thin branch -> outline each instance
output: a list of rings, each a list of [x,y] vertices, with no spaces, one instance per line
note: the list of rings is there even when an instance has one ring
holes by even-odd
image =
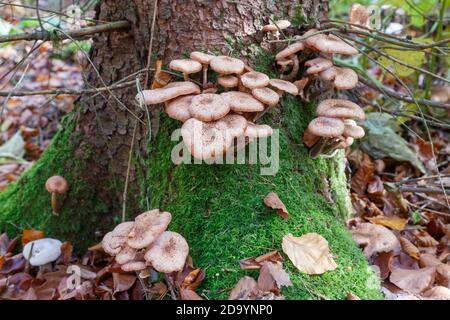
[[[87,27],[72,31],[66,31],[62,34],[58,36],[61,39],[77,39],[92,35],[98,33],[109,32],[119,30],[129,29],[131,24],[127,21],[115,21],[117,22],[106,23],[91,27]],[[53,37],[57,36],[57,31],[48,31],[44,32],[40,31],[42,32],[24,33],[16,34],[0,36],[0,43],[15,41],[23,41],[37,40],[50,41]]]
[[[399,189],[403,192],[425,193],[440,194],[444,194],[450,192],[450,189],[446,189],[429,187],[420,187],[404,186],[400,186]]]
[[[147,71],[145,77],[144,86],[145,90],[148,86],[148,82],[150,74],[150,68],[151,64],[152,52],[154,33],[155,25],[157,9],[158,4],[158,0],[155,0],[154,3],[153,14],[151,27],[150,36],[150,41],[148,51],[147,63],[146,67]]]

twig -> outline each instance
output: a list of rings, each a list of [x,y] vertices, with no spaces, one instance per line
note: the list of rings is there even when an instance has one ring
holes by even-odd
[[[150,37],[150,41],[148,51],[147,63],[146,68],[147,69],[143,88],[145,89],[148,87],[148,82],[150,74],[150,70],[152,53],[153,42],[155,25],[157,9],[158,4],[158,0],[154,0],[154,4],[152,21],[151,28]]]
[[[132,156],[134,148],[136,134],[138,125],[137,121],[135,121],[132,137],[128,160],[126,177],[123,195],[122,216],[122,222],[125,222],[126,216],[126,205],[128,186],[131,168]]]
[[[440,177],[437,175],[430,175],[432,176],[427,176],[423,177],[413,178],[402,180],[398,182],[395,183],[398,184],[410,183],[425,180],[430,180],[435,179]],[[450,174],[442,174],[441,177],[450,177]]]
[[[400,186],[399,189],[400,191],[404,192],[423,193],[442,194],[450,192],[450,189],[443,188],[445,189],[443,190],[442,188],[424,187],[401,186]]]
[[[101,87],[92,89],[82,89],[78,90],[70,89],[62,89],[30,91],[19,91],[15,92],[13,91],[9,92],[3,91],[0,92],[0,96],[22,96],[45,95],[53,94],[60,95],[79,95],[89,93],[95,93],[103,91],[115,90],[130,87],[134,85],[136,81],[129,81],[124,83],[105,87]]]
[[[91,27],[87,27],[72,31],[64,31],[60,37],[62,39],[77,39],[81,38],[98,33],[109,32],[119,30],[129,29],[131,24],[127,21],[115,21],[117,22],[106,23]],[[53,31],[44,31],[29,33],[24,33],[8,35],[0,36],[0,43],[25,40],[25,41],[36,40],[50,41],[57,33],[54,29]],[[61,32],[62,30],[58,30]]]
[[[39,5],[39,0],[36,0],[36,11],[37,19],[39,23],[41,31],[44,33],[45,31],[45,29],[42,23],[40,14]]]

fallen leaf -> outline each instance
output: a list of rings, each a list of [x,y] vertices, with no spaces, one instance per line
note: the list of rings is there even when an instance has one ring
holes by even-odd
[[[437,266],[441,264],[441,261],[434,256],[434,255],[426,253],[424,253],[420,255],[419,263],[420,267],[424,268],[425,267],[432,267]]]
[[[258,290],[257,287],[257,282],[252,278],[248,276],[244,276],[246,277],[241,278],[236,285],[232,290],[229,296],[229,300],[247,300],[249,299],[256,294]]]
[[[264,201],[265,205],[273,209],[279,210],[278,211],[279,215],[285,220],[289,219],[289,214],[285,206],[278,196],[275,192],[271,192],[265,197]]]
[[[127,274],[113,273],[112,276],[113,276],[114,286],[114,294],[120,292],[126,291],[130,289],[134,284],[136,280],[136,276],[134,275]]]
[[[27,244],[29,242],[44,238],[45,236],[44,232],[39,230],[29,229],[25,229],[22,234],[22,238],[21,240],[23,245]]]
[[[436,267],[436,282],[437,284],[442,286],[449,287],[450,289],[450,265],[446,264],[441,264]]]
[[[164,87],[165,86],[169,83],[171,79],[171,75],[163,71],[162,70],[162,61],[161,59],[157,59],[155,63],[155,72],[154,79],[151,85],[151,89],[155,89]]]
[[[331,255],[327,240],[320,235],[315,233],[309,233],[296,238],[291,234],[284,236],[282,240],[282,244],[283,252],[287,254],[292,263],[301,271],[311,275],[314,274],[321,274],[330,270],[334,270],[337,266]]]
[[[34,279],[30,274],[24,272],[20,272],[8,277],[8,285],[11,286],[11,285],[20,290],[26,291],[30,288],[31,284]]]
[[[203,300],[195,291],[187,289],[183,289],[183,287],[180,291],[180,300]]]
[[[348,292],[347,295],[347,300],[361,300],[359,297],[354,294],[350,292]]]
[[[69,264],[71,260],[73,251],[73,247],[71,243],[66,241],[61,246],[61,255],[59,259],[63,264]]]
[[[417,260],[419,260],[420,256],[420,252],[418,248],[407,239],[404,237],[399,237],[399,240],[403,251],[411,257]]]
[[[242,270],[252,270],[259,269],[262,265],[263,263],[267,261],[276,262],[281,262],[282,258],[278,251],[275,250],[262,255],[257,257],[248,258],[240,260],[240,266]]]
[[[258,287],[261,291],[269,291],[278,293],[279,289],[284,286],[288,287],[292,285],[292,283],[287,272],[283,268],[280,262],[275,263],[269,262],[264,262],[260,270],[260,274],[257,281]]]
[[[25,268],[26,264],[26,261],[23,256],[18,256],[20,257],[15,257],[8,259],[4,262],[2,267],[0,270],[0,275],[6,275],[17,272],[21,271]]]
[[[424,292],[422,295],[430,300],[450,300],[450,289],[442,286],[436,286]]]
[[[359,167],[356,172],[353,176],[351,182],[351,187],[356,193],[360,195],[364,195],[368,186],[369,182],[373,180],[375,170],[375,166],[374,164],[368,155],[364,153],[362,160]]]
[[[399,246],[399,242],[396,236],[388,229],[380,225],[368,223],[359,223],[354,229],[350,230],[353,238],[356,243],[361,246],[361,245],[365,246],[363,251],[366,257],[369,258],[376,253],[385,252],[391,251],[395,249]]]
[[[18,239],[17,237],[11,240],[10,241],[6,233],[4,233],[0,235],[0,256],[4,256],[8,253],[12,252],[14,249],[17,243]]]
[[[400,269],[400,268],[392,270],[390,277],[390,282],[391,282],[400,288],[408,292],[416,294],[420,293],[430,288],[434,282],[435,278],[436,268],[434,267],[429,267],[415,270],[405,269]]]
[[[374,259],[373,264],[379,268],[379,275],[382,280],[385,280],[389,275],[391,271],[392,267],[392,262],[394,255],[394,251],[389,251],[391,252],[382,252]]]
[[[168,290],[168,289],[165,283],[161,282],[159,282],[154,284],[148,289],[148,293],[152,296],[153,299],[161,299],[167,294]]]
[[[373,217],[369,217],[365,219],[369,220],[372,223],[380,225],[396,230],[400,231],[404,230],[408,220],[397,216],[389,216],[391,217],[385,216],[377,216]]]

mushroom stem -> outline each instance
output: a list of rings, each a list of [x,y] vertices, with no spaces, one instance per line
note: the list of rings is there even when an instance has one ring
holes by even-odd
[[[53,215],[58,216],[59,216],[59,213],[57,201],[57,194],[56,192],[52,192],[52,196],[51,200],[53,212]]]
[[[321,137],[318,141],[310,150],[310,154],[311,158],[315,159],[316,158],[320,155],[327,155],[331,158],[334,154],[334,152],[341,142],[341,139],[337,138],[327,138]]]
[[[294,54],[290,56],[287,58],[293,61],[293,65],[291,71],[288,75],[282,75],[281,79],[284,80],[289,81],[293,81],[297,75],[299,70],[299,62],[298,58],[296,54]]]
[[[190,81],[189,76],[189,74],[183,72],[183,77],[184,81]]]
[[[209,64],[204,64],[202,65],[203,77],[203,89],[205,89],[207,82],[208,65]]]
[[[276,104],[274,105],[270,105],[262,111],[257,113],[254,117],[252,121],[253,122],[255,122],[265,115],[266,113],[273,109],[276,105]]]
[[[322,136],[312,147],[310,150],[309,154],[312,159],[314,159],[318,157],[322,152],[326,143],[326,138],[325,140]]]

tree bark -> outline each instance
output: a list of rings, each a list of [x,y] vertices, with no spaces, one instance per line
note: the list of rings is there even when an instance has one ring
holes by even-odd
[[[156,207],[172,212],[173,220],[170,228],[183,234],[189,242],[194,263],[208,270],[203,292],[209,298],[223,297],[245,272],[239,271],[238,260],[276,249],[281,251],[281,237],[289,232],[297,236],[309,232],[318,232],[328,240],[339,267],[325,276],[311,278],[300,274],[289,262],[284,262],[295,285],[285,291],[288,298],[344,298],[348,291],[367,298],[377,297],[377,286],[365,286],[372,276],[363,257],[346,232],[342,217],[348,215],[350,209],[347,193],[342,155],[332,160],[311,160],[301,142],[301,134],[314,113],[312,106],[302,105],[297,99],[284,98],[278,110],[264,117],[264,121],[280,129],[280,169],[276,176],[260,176],[260,166],[236,165],[174,165],[169,158],[175,143],[170,140],[171,131],[181,126],[155,110],[151,111],[151,127],[145,112],[134,103],[136,87],[114,91],[114,95],[105,93],[81,97],[76,111],[64,120],[62,129],[39,161],[19,181],[0,195],[0,213],[2,229],[15,230],[30,227],[42,229],[51,236],[73,241],[81,248],[98,240],[115,223],[120,221],[123,199],[124,182],[129,171],[126,214],[128,220],[145,210]],[[156,10],[156,26],[153,39],[153,58],[160,57],[166,64],[172,59],[194,50],[204,50],[242,57],[255,68],[274,75],[270,55],[255,53],[254,49],[261,39],[260,27],[272,18],[314,22],[327,12],[327,0],[279,1],[248,0],[237,3],[231,1],[173,0],[158,0]],[[91,56],[94,66],[90,67],[87,80],[89,86],[96,87],[112,84],[146,67],[155,0],[104,0],[97,9],[98,20],[108,21],[129,20],[132,25],[131,31],[102,34],[94,38],[94,48]],[[70,184],[59,218],[51,215],[50,197],[43,186],[48,177],[55,174],[64,175]],[[277,192],[290,212],[290,220],[284,221],[263,206],[263,198],[271,191]],[[128,171],[128,161],[133,140],[131,167]],[[135,139],[131,138],[136,127]]]

